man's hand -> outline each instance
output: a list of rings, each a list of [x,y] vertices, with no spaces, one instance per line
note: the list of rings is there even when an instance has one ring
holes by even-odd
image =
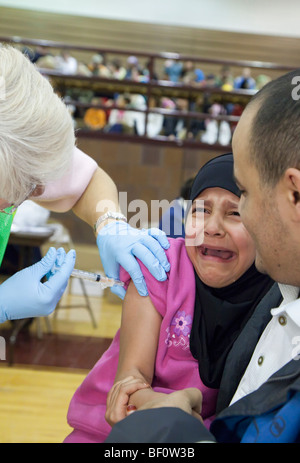
[[[176,391],[170,394],[167,394],[163,397],[159,397],[152,401],[148,402],[139,408],[139,410],[167,407],[172,407],[179,408],[188,413],[192,415],[202,421],[200,414],[202,409],[202,393],[196,388],[189,388],[178,391]]]

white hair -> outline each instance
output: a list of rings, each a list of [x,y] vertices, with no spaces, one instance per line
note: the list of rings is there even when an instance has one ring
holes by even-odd
[[[40,73],[24,54],[10,46],[4,46],[0,46],[0,77],[2,84],[2,90],[0,94],[0,197],[12,203],[17,204],[24,200],[31,192],[34,184],[45,185],[49,182],[63,176],[69,166],[75,142],[74,129],[72,119],[64,103],[55,93],[50,83]]]

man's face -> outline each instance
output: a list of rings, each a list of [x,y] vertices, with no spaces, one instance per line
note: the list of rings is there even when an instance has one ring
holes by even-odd
[[[238,186],[242,192],[239,204],[239,211],[243,222],[249,233],[253,238],[256,248],[256,258],[255,263],[257,268],[260,272],[269,274],[275,281],[291,284],[295,284],[290,275],[292,253],[291,244],[289,240],[289,231],[285,224],[284,215],[284,209],[280,195],[280,183],[274,188],[265,186],[260,178],[259,173],[255,166],[251,161],[250,156],[250,129],[253,118],[258,108],[257,103],[244,111],[234,133],[232,143],[234,159],[234,173]]]

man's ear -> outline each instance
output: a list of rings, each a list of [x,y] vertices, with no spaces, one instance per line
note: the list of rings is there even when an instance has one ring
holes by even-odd
[[[300,220],[300,170],[296,168],[290,168],[288,169],[287,169],[284,175],[284,183],[286,188],[287,196],[288,200],[293,207],[294,205],[294,209]]]

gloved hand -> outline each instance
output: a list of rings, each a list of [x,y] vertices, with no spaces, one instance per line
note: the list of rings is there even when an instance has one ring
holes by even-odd
[[[63,293],[66,288],[70,275],[74,267],[76,255],[73,249],[67,255],[62,248],[57,250],[52,247],[42,259],[37,263],[18,272],[0,285],[0,323],[9,320],[45,316],[49,315],[55,308]],[[49,280],[43,283],[40,280],[51,271],[54,264],[56,268],[55,272],[49,276]]]
[[[155,228],[138,230],[121,221],[114,221],[102,228],[98,234],[97,239],[97,243],[101,259],[105,272],[108,277],[119,279],[119,271],[120,265],[129,273],[138,291],[141,296],[147,296],[148,292],[141,269],[136,259],[137,257],[145,265],[153,276],[159,281],[163,281],[167,278],[166,274],[170,269],[170,265],[165,254],[164,249],[168,249],[170,245],[165,233],[160,230]],[[126,290],[119,286],[112,286],[111,291],[116,294],[122,299],[125,297]]]

